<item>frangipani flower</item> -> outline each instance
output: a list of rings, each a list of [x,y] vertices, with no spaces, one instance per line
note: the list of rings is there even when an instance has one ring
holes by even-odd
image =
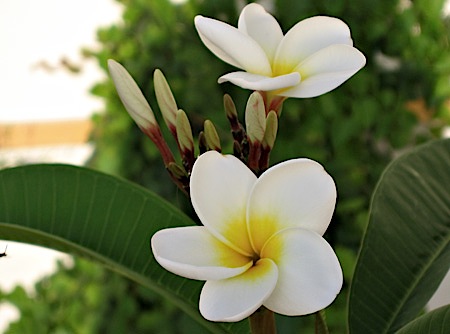
[[[195,25],[202,41],[215,55],[224,61],[245,71],[232,72],[219,78],[219,83],[228,81],[243,88],[262,91],[270,91],[279,96],[304,98],[317,96],[328,92],[336,88],[357,72],[365,63],[365,56],[353,46],[348,26],[339,19],[325,16],[318,16],[302,20],[294,26],[284,35],[276,19],[265,11],[263,7],[255,3],[251,3],[244,8],[240,15],[237,29],[223,22],[200,16],[196,16]]]
[[[204,226],[172,228],[159,231],[151,238],[152,250],[157,261],[166,269],[178,275],[197,280],[206,280],[200,296],[200,312],[207,319],[213,321],[239,321],[250,315],[262,305],[275,312],[287,315],[304,315],[323,309],[334,300],[342,285],[342,272],[336,254],[322,236],[328,226],[335,206],[336,192],[334,181],[317,162],[307,159],[297,159],[284,162],[269,169],[258,178],[236,157],[209,151],[199,157],[194,165],[190,182],[192,203],[196,212]]]

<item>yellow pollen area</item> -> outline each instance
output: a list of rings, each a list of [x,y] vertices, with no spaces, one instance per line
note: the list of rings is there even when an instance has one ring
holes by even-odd
[[[230,248],[230,247],[219,240],[217,242],[214,246],[215,251],[217,260],[220,265],[230,268],[235,268],[242,267],[246,265],[250,268],[253,264],[252,258],[244,255],[234,249]]]
[[[225,238],[224,242],[230,247],[248,258],[253,258],[254,252],[249,239],[246,221],[245,216],[245,209],[237,210],[239,214],[230,215],[226,222],[222,225],[222,229],[219,233]]]
[[[291,64],[284,62],[275,62],[271,64],[272,72],[272,77],[275,77],[288,74],[295,72],[297,64]]]
[[[249,234],[251,239],[251,243],[255,253],[260,254],[262,249],[269,238],[275,233],[279,230],[278,221],[275,215],[263,214],[265,215],[253,214],[250,219],[248,224]]]
[[[245,279],[248,281],[252,282],[256,282],[262,278],[260,277],[262,277],[266,276],[268,272],[272,270],[273,263],[271,260],[267,259],[260,259],[250,268],[245,272]]]
[[[300,74],[300,81],[303,81],[305,78],[301,71],[294,65],[283,63],[276,63],[278,64],[273,64],[271,65],[272,69],[272,78],[279,76],[297,72]],[[272,91],[273,95],[281,95],[283,91],[285,91],[291,88],[292,87],[288,87],[286,88],[280,89]]]

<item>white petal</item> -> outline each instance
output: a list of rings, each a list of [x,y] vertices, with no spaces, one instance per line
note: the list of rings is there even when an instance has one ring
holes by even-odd
[[[205,227],[197,226],[174,228],[161,230],[154,234],[151,240],[151,246],[155,258],[162,267],[171,272],[184,277],[201,280],[229,278],[240,274],[245,271],[252,265],[252,261],[231,249],[211,235]]]
[[[207,281],[202,290],[200,297],[200,312],[207,320],[214,321],[236,322],[246,318],[258,309],[270,295],[276,285],[278,274],[277,267],[271,259],[261,259],[254,266],[244,273],[238,276],[229,279],[216,281]]]
[[[271,295],[264,303],[267,308],[277,313],[293,316],[309,314],[320,310],[331,304],[341,289],[343,281],[342,271],[338,260],[332,248],[320,235],[311,231],[293,228],[285,230],[273,236],[268,242],[262,251],[261,256],[270,258],[277,264],[279,275],[276,288]]]
[[[312,160],[306,159],[294,159],[279,164],[269,169],[260,176],[255,185],[250,196],[248,207],[248,221],[251,240],[255,250],[259,251],[271,235],[285,228],[298,227],[314,231],[321,235],[325,232],[331,219],[334,209],[336,198],[336,188],[333,180],[320,164]]]
[[[251,190],[256,180],[256,176],[252,173],[248,167],[235,157],[230,155],[223,155],[215,151],[210,151],[201,155],[195,163],[192,172],[190,182],[190,189],[192,204],[200,220],[209,230],[212,234],[229,246],[245,255],[252,256],[253,252],[249,241],[246,222],[246,205]]]
[[[366,60],[364,55],[360,51],[353,47],[346,45],[332,45],[317,52],[300,64],[295,70],[300,72],[302,76],[302,82],[297,86],[282,92],[280,95],[284,96],[305,98],[308,97],[313,97],[324,94],[336,88],[352,76],[365,65]]]
[[[243,9],[240,15],[238,23],[238,29],[252,38],[260,45],[265,52],[271,64],[278,46],[283,37],[283,33],[277,21],[273,16],[266,12],[264,8],[260,5],[252,2]]]
[[[270,76],[272,73],[270,63],[264,51],[257,42],[247,35],[241,32],[236,28],[220,21],[200,16],[195,16],[195,25],[201,39],[207,48],[222,60],[232,65],[250,72]]]
[[[218,82],[221,83],[228,81],[240,87],[247,89],[265,91],[275,90],[282,89],[294,86],[300,84],[300,74],[296,72],[284,75],[271,78],[266,76],[259,75],[245,72],[233,72],[223,76],[219,78]]]
[[[317,16],[303,20],[298,23],[288,31],[280,43],[277,51],[273,65],[273,70],[275,74],[282,74],[292,72],[293,68],[301,62],[319,50],[334,44],[341,44],[352,45],[349,28],[344,22],[336,18],[321,16]]]

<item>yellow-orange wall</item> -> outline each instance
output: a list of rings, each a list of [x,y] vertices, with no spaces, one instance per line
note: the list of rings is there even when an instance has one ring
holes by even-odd
[[[23,123],[0,124],[0,149],[5,148],[31,147],[36,146],[64,144],[79,144],[87,142],[92,126],[91,120],[75,120],[71,121]]]

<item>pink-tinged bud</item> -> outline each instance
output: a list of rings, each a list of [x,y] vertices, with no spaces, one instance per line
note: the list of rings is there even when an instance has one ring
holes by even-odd
[[[232,99],[230,95],[226,94],[225,94],[223,99],[225,112],[226,112],[227,117],[232,123],[237,122],[238,118],[238,116],[236,108],[233,100]]]
[[[266,125],[266,120],[265,107],[264,102],[262,96],[257,92],[253,92],[250,96],[247,103],[245,115],[246,128],[249,139],[251,143],[260,143],[263,141]]]
[[[271,110],[268,114],[266,120],[266,126],[264,136],[262,143],[263,148],[271,150],[273,148],[275,141],[277,133],[278,127],[278,117],[275,111]]]
[[[141,129],[147,131],[153,127],[158,127],[157,123],[152,110],[150,106],[142,93],[142,92],[134,80],[124,67],[119,63],[109,58],[108,63],[108,68],[119,96],[124,106],[129,114]]]
[[[261,154],[259,160],[259,171],[262,172],[269,167],[270,153],[274,145],[276,138],[278,127],[278,117],[276,111],[272,110],[268,113],[266,120],[266,125],[265,132],[261,147]]]

